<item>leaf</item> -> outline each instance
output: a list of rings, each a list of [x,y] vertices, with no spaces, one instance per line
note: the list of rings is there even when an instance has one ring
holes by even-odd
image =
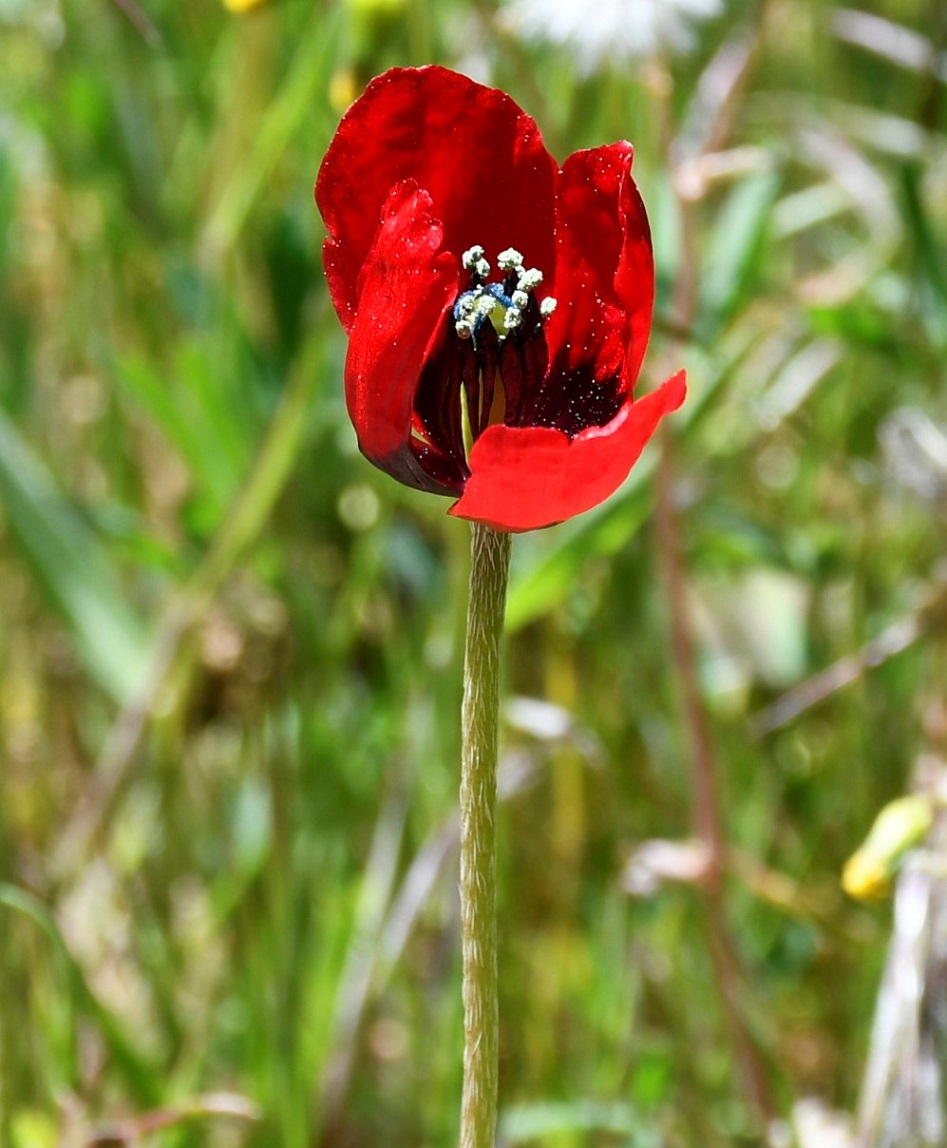
[[[42,588],[69,625],[83,659],[102,687],[116,700],[123,703],[134,696],[145,674],[149,647],[146,625],[128,603],[118,572],[107,549],[59,491],[51,474],[22,438],[13,423],[0,412],[0,496],[5,508],[8,525]]]
[[[67,998],[67,1035],[70,1045],[67,1078],[75,1080],[78,1076],[75,1042],[75,1021],[80,1012],[90,1016],[97,1025],[103,1037],[111,1063],[121,1072],[139,1101],[147,1105],[159,1104],[163,1098],[160,1079],[140,1057],[124,1033],[118,1020],[100,1002],[89,987],[81,968],[70,952],[52,913],[38,898],[28,891],[11,884],[0,884],[0,907],[20,913],[35,923],[48,938],[61,973]]]
[[[764,248],[763,239],[771,218],[781,183],[781,174],[776,168],[751,175],[736,186],[730,194],[719,216],[701,272],[701,287],[696,327],[698,339],[711,343],[720,329],[738,309],[746,291],[760,267]]]
[[[292,136],[311,114],[320,92],[327,90],[329,73],[337,44],[343,10],[340,6],[330,13],[317,10],[303,38],[284,83],[271,103],[255,137],[252,149],[226,186],[207,224],[203,239],[203,247],[214,259],[226,253],[237,240],[259,194],[267,185]]]
[[[185,344],[178,348],[174,358],[172,383],[144,357],[131,355],[115,360],[115,377],[125,390],[161,429],[170,444],[180,453],[195,480],[198,498],[207,502],[209,524],[216,524],[234,495],[250,454],[251,436],[242,430],[234,413],[226,408],[226,388],[220,378],[214,378],[206,358],[197,347]]]
[[[629,1138],[623,1141],[630,1148],[657,1148],[664,1141],[657,1128],[650,1126],[641,1114],[625,1104],[608,1104],[587,1100],[580,1100],[568,1103],[542,1102],[508,1108],[503,1112],[500,1123],[501,1139],[504,1144],[520,1144],[566,1132],[603,1132],[616,1134]]]
[[[902,171],[902,185],[904,197],[906,219],[913,235],[916,255],[939,302],[942,315],[947,313],[947,274],[944,264],[947,253],[934,232],[922,193],[921,179],[923,174],[916,165],[906,164]]]

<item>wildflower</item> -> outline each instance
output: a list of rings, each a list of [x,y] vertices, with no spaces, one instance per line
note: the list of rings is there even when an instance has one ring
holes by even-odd
[[[504,94],[440,67],[392,70],[372,82],[343,118],[319,172],[315,195],[328,230],[323,256],[331,298],[350,340],[344,377],[347,403],[362,451],[376,466],[409,486],[458,498],[449,512],[508,532],[544,527],[583,512],[607,498],[622,483],[662,416],[682,404],[685,390],[682,372],[637,402],[631,395],[649,337],[654,287],[652,249],[645,210],[630,172],[633,148],[625,141],[573,154],[560,169],[546,150],[535,122]]]
[[[575,0],[513,0],[502,12],[503,23],[524,39],[545,41],[573,49],[579,71],[587,74],[609,62],[619,64],[624,61],[646,57],[663,48],[682,53],[693,47],[694,39],[691,23],[719,14],[723,0],[598,0],[591,5]]]
[[[231,11],[240,14],[250,11],[262,5],[266,0],[223,0],[224,6]]]
[[[933,825],[934,813],[932,802],[927,796],[915,794],[902,797],[888,803],[877,816],[866,839],[845,864],[842,877],[843,889],[853,898],[867,900],[882,897],[889,891],[891,882],[903,865],[909,854],[922,845]]]

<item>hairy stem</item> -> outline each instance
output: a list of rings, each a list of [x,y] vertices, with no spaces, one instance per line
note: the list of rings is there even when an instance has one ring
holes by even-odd
[[[465,655],[462,733],[460,884],[463,964],[464,1053],[460,1148],[493,1148],[497,1115],[499,1010],[498,1003],[495,812],[497,785],[497,747],[500,656],[511,548],[511,537],[476,523],[472,525],[471,562]]]

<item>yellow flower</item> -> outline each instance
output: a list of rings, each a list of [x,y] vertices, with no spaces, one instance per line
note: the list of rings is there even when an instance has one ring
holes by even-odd
[[[352,104],[359,94],[357,79],[353,71],[347,68],[343,68],[333,73],[329,85],[329,100],[333,109],[340,115]]]
[[[841,885],[851,897],[866,900],[885,896],[907,853],[923,842],[932,825],[934,812],[931,801],[927,798],[915,795],[901,798],[891,802],[881,810],[864,842],[844,866]]]
[[[265,3],[265,0],[223,0],[224,6],[229,10],[236,13],[245,13]]]

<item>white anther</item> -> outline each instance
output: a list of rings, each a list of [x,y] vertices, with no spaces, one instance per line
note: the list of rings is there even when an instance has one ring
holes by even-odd
[[[509,307],[506,311],[504,318],[504,326],[507,331],[512,330],[518,327],[522,324],[522,312],[516,307]]]
[[[497,300],[491,295],[484,294],[477,299],[476,304],[476,310],[479,315],[486,317],[493,311],[497,304]]]
[[[556,309],[557,305],[557,300],[550,296],[542,300],[540,304],[540,310],[541,314],[544,318],[548,318]]]
[[[458,320],[455,324],[455,332],[462,340],[468,340],[472,338],[473,334],[473,327],[467,320]]]
[[[463,253],[462,258],[462,264],[465,270],[470,270],[478,261],[482,261],[485,253],[483,247],[479,245],[474,245]]]
[[[517,290],[512,293],[511,299],[513,306],[519,309],[523,309],[527,306],[529,299],[528,295],[525,291]]]
[[[478,259],[473,266],[473,271],[480,279],[485,280],[490,276],[490,265],[488,261],[484,259]]]
[[[521,270],[518,277],[517,288],[521,291],[530,292],[536,289],[543,281],[543,275],[541,271],[535,268]]]
[[[461,317],[465,318],[473,313],[477,307],[478,302],[478,298],[476,294],[472,293],[463,295],[458,301],[457,306],[458,313]]]
[[[501,270],[509,272],[521,268],[523,263],[523,256],[512,247],[503,251],[498,255],[497,260],[498,266]]]

